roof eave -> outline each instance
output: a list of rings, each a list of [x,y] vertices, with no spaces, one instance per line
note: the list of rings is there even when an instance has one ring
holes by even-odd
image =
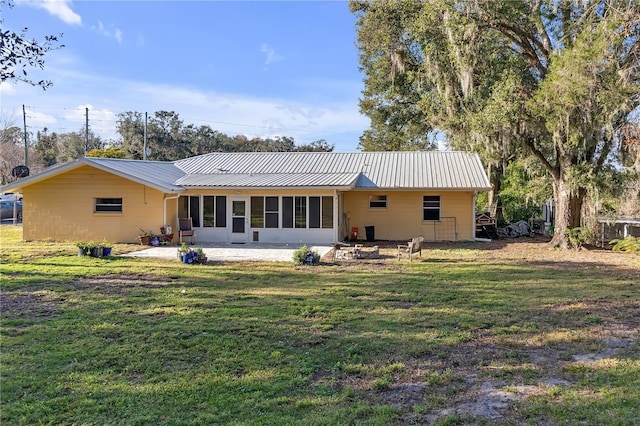
[[[75,169],[87,164],[83,157],[62,165],[53,166],[37,174],[17,180],[1,187],[0,188],[1,192],[10,192],[23,189],[23,188],[34,184],[52,177]]]
[[[177,193],[184,192],[185,188],[181,186],[173,185],[163,185],[156,182],[152,182],[144,179],[139,178],[135,176],[124,172],[107,167],[97,162],[90,161],[86,164],[101,170],[124,178],[155,189],[161,192],[170,193]]]
[[[458,188],[446,187],[392,187],[370,186],[355,187],[353,191],[422,191],[430,191],[453,192],[477,192],[488,191],[492,189],[489,187],[462,187]]]
[[[158,190],[165,193],[177,193],[184,192],[184,187],[173,185],[162,185],[155,182],[151,182],[105,166],[86,157],[83,157],[57,167],[53,167],[35,175],[22,179],[16,181],[1,187],[1,192],[9,192],[22,189],[42,181],[78,168],[86,165],[124,178]]]
[[[265,191],[285,191],[287,190],[291,191],[314,190],[327,190],[334,191],[332,190],[347,191],[353,189],[353,185],[347,185],[329,186],[325,185],[321,186],[209,186],[211,185],[203,186],[199,186],[184,186],[185,190],[217,190],[252,191],[256,190]]]

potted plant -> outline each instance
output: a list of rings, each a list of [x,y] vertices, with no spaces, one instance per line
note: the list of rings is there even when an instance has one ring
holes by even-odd
[[[91,250],[90,249],[90,243],[82,241],[76,243],[76,245],[78,249],[78,255],[79,257],[87,255],[90,255]]]
[[[202,247],[192,248],[187,246],[184,241],[178,249],[177,254],[179,260],[186,264],[203,264],[207,262],[207,258],[203,251]]]
[[[113,244],[108,241],[104,238],[99,244],[100,247],[102,247],[102,255],[103,257],[107,257],[111,256],[111,252],[112,250]]]
[[[140,243],[140,245],[150,245],[153,234],[140,228],[141,233],[138,237],[138,239]]]
[[[183,261],[183,263],[187,263],[185,257],[191,250],[186,244],[184,241],[181,246],[178,248],[177,253],[178,260]]]
[[[90,253],[92,257],[102,257],[103,253],[103,248],[97,243],[92,242],[91,245],[91,251]]]
[[[306,245],[304,245],[293,253],[293,262],[297,265],[318,265],[320,262],[320,256],[318,252],[310,250]]]
[[[207,258],[203,251],[202,247],[197,247],[195,250],[196,255],[194,261],[194,263],[204,264],[207,262]]]
[[[173,238],[173,234],[171,232],[171,227],[166,227],[162,226],[160,229],[161,233],[158,237],[160,246],[161,245],[165,245],[170,244]]]

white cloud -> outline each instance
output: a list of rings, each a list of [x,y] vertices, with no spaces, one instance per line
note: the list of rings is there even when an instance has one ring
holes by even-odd
[[[24,4],[34,8],[43,9],[50,13],[52,15],[57,17],[67,24],[76,25],[82,25],[82,20],[80,16],[72,10],[71,6],[72,2],[69,0],[23,0],[16,3]]]
[[[95,109],[92,104],[83,104],[78,106],[74,109],[70,109],[63,115],[63,119],[68,122],[74,123],[73,126],[79,129],[83,128],[86,122],[88,114],[89,128],[100,136],[106,139],[115,138],[116,117],[116,113],[108,109]]]
[[[53,116],[49,114],[44,113],[30,109],[26,109],[27,117],[27,121],[29,128],[34,129],[41,129],[45,127],[50,127],[58,125],[58,120]]]
[[[261,46],[261,51],[265,56],[265,65],[268,65],[272,63],[281,61],[283,58],[277,54],[273,48],[264,42]]]
[[[28,119],[28,127],[35,130],[47,126],[49,130],[61,133],[81,130],[85,121],[85,108],[89,108],[89,123],[92,130],[105,140],[119,138],[116,132],[117,113],[128,111],[148,112],[150,116],[156,111],[164,110],[177,112],[185,124],[204,125],[231,136],[241,134],[250,137],[271,137],[278,135],[293,137],[298,145],[322,139],[335,144],[338,151],[356,151],[359,137],[368,126],[368,119],[359,113],[356,90],[354,97],[338,101],[323,101],[304,102],[283,98],[253,97],[249,95],[201,90],[170,84],[155,84],[138,81],[116,79],[98,75],[87,74],[65,67],[63,71],[54,67],[49,69],[55,87],[45,92],[19,85],[12,96],[3,96],[3,104],[21,118],[21,104],[32,105],[43,114]]]
[[[113,38],[120,44],[122,44],[123,38],[123,33],[120,28],[114,27],[116,28],[112,30],[105,28],[103,22],[99,20],[97,26],[92,26],[91,29],[108,38]],[[113,24],[111,27],[113,28]]]
[[[16,92],[15,85],[11,83],[7,82],[0,82],[0,95],[4,95],[6,96],[14,94]]]

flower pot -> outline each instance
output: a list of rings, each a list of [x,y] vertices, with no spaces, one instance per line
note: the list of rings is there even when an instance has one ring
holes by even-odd
[[[141,246],[142,245],[150,245],[151,240],[151,236],[143,235],[145,236],[138,236],[138,238]]]
[[[112,248],[110,247],[103,247],[103,251],[102,255],[105,257],[107,257],[111,256]]]
[[[78,247],[78,257],[81,257],[87,255],[87,249],[84,247]]]
[[[93,247],[91,250],[91,256],[94,257],[102,257],[103,253],[103,247],[97,246],[99,247]]]

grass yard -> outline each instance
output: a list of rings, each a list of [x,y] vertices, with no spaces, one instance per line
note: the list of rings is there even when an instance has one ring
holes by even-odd
[[[0,228],[1,318],[1,425],[64,424],[232,424],[280,425],[501,424],[640,424],[640,269],[637,255],[596,251],[566,253],[548,249],[538,242],[487,247],[477,244],[436,245],[412,263],[393,259],[296,268],[292,263],[210,263],[206,265],[184,265],[175,260],[120,258],[116,255],[138,247],[117,244],[110,259],[78,257],[73,243],[22,243],[21,227],[4,226]]]

